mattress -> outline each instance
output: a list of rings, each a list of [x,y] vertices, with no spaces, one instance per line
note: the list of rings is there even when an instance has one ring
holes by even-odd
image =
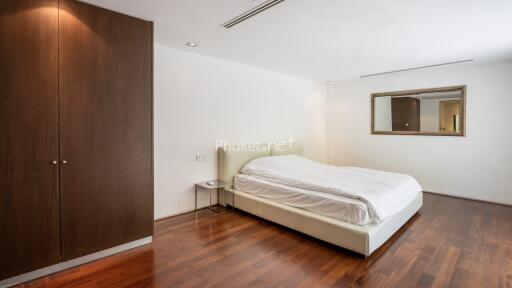
[[[296,155],[263,157],[254,159],[244,165],[240,173],[282,185],[361,200],[367,205],[370,216],[373,221],[380,222],[404,209],[421,193],[422,188],[416,180],[409,175],[384,171],[354,167],[328,165],[312,161]]]
[[[314,213],[361,226],[372,222],[367,204],[360,200],[343,196],[304,189],[271,182],[266,180],[243,174],[236,175],[234,181],[235,189],[270,200],[294,207],[306,210]]]

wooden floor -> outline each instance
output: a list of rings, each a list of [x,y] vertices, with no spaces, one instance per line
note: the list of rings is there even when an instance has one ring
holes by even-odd
[[[355,286],[372,287],[512,287],[512,207],[502,206],[429,194],[425,194],[424,206],[416,216],[410,221],[389,241],[371,257],[366,259],[355,254],[273,224],[247,214],[238,212],[209,218],[204,210],[196,219],[193,213],[156,222],[154,243],[142,247],[28,283],[22,287],[268,287],[351,287]]]

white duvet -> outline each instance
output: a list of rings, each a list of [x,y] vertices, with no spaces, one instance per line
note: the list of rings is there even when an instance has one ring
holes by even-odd
[[[284,185],[358,199],[366,203],[373,221],[380,222],[386,218],[400,211],[413,201],[423,189],[414,178],[408,175],[361,168],[353,167],[341,167],[322,164],[294,155],[285,155],[259,158],[252,160],[242,168],[241,173]]]

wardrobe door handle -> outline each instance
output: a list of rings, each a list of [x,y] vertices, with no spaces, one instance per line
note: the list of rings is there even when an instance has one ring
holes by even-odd
[[[58,163],[58,161],[54,160],[53,160],[49,163],[52,165],[57,165]]]
[[[62,160],[62,162],[61,163],[65,165],[68,164],[67,160]]]

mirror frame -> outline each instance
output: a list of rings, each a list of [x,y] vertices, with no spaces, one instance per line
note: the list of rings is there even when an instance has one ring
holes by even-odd
[[[382,135],[411,135],[434,136],[455,136],[466,137],[466,85],[461,85],[459,86],[444,87],[438,88],[433,88],[410,90],[399,91],[393,92],[375,93],[371,94],[371,134]],[[444,92],[451,92],[453,91],[461,91],[462,96],[460,124],[460,132],[436,132],[406,131],[375,131],[375,97],[394,96],[404,96],[417,94],[421,93]]]

